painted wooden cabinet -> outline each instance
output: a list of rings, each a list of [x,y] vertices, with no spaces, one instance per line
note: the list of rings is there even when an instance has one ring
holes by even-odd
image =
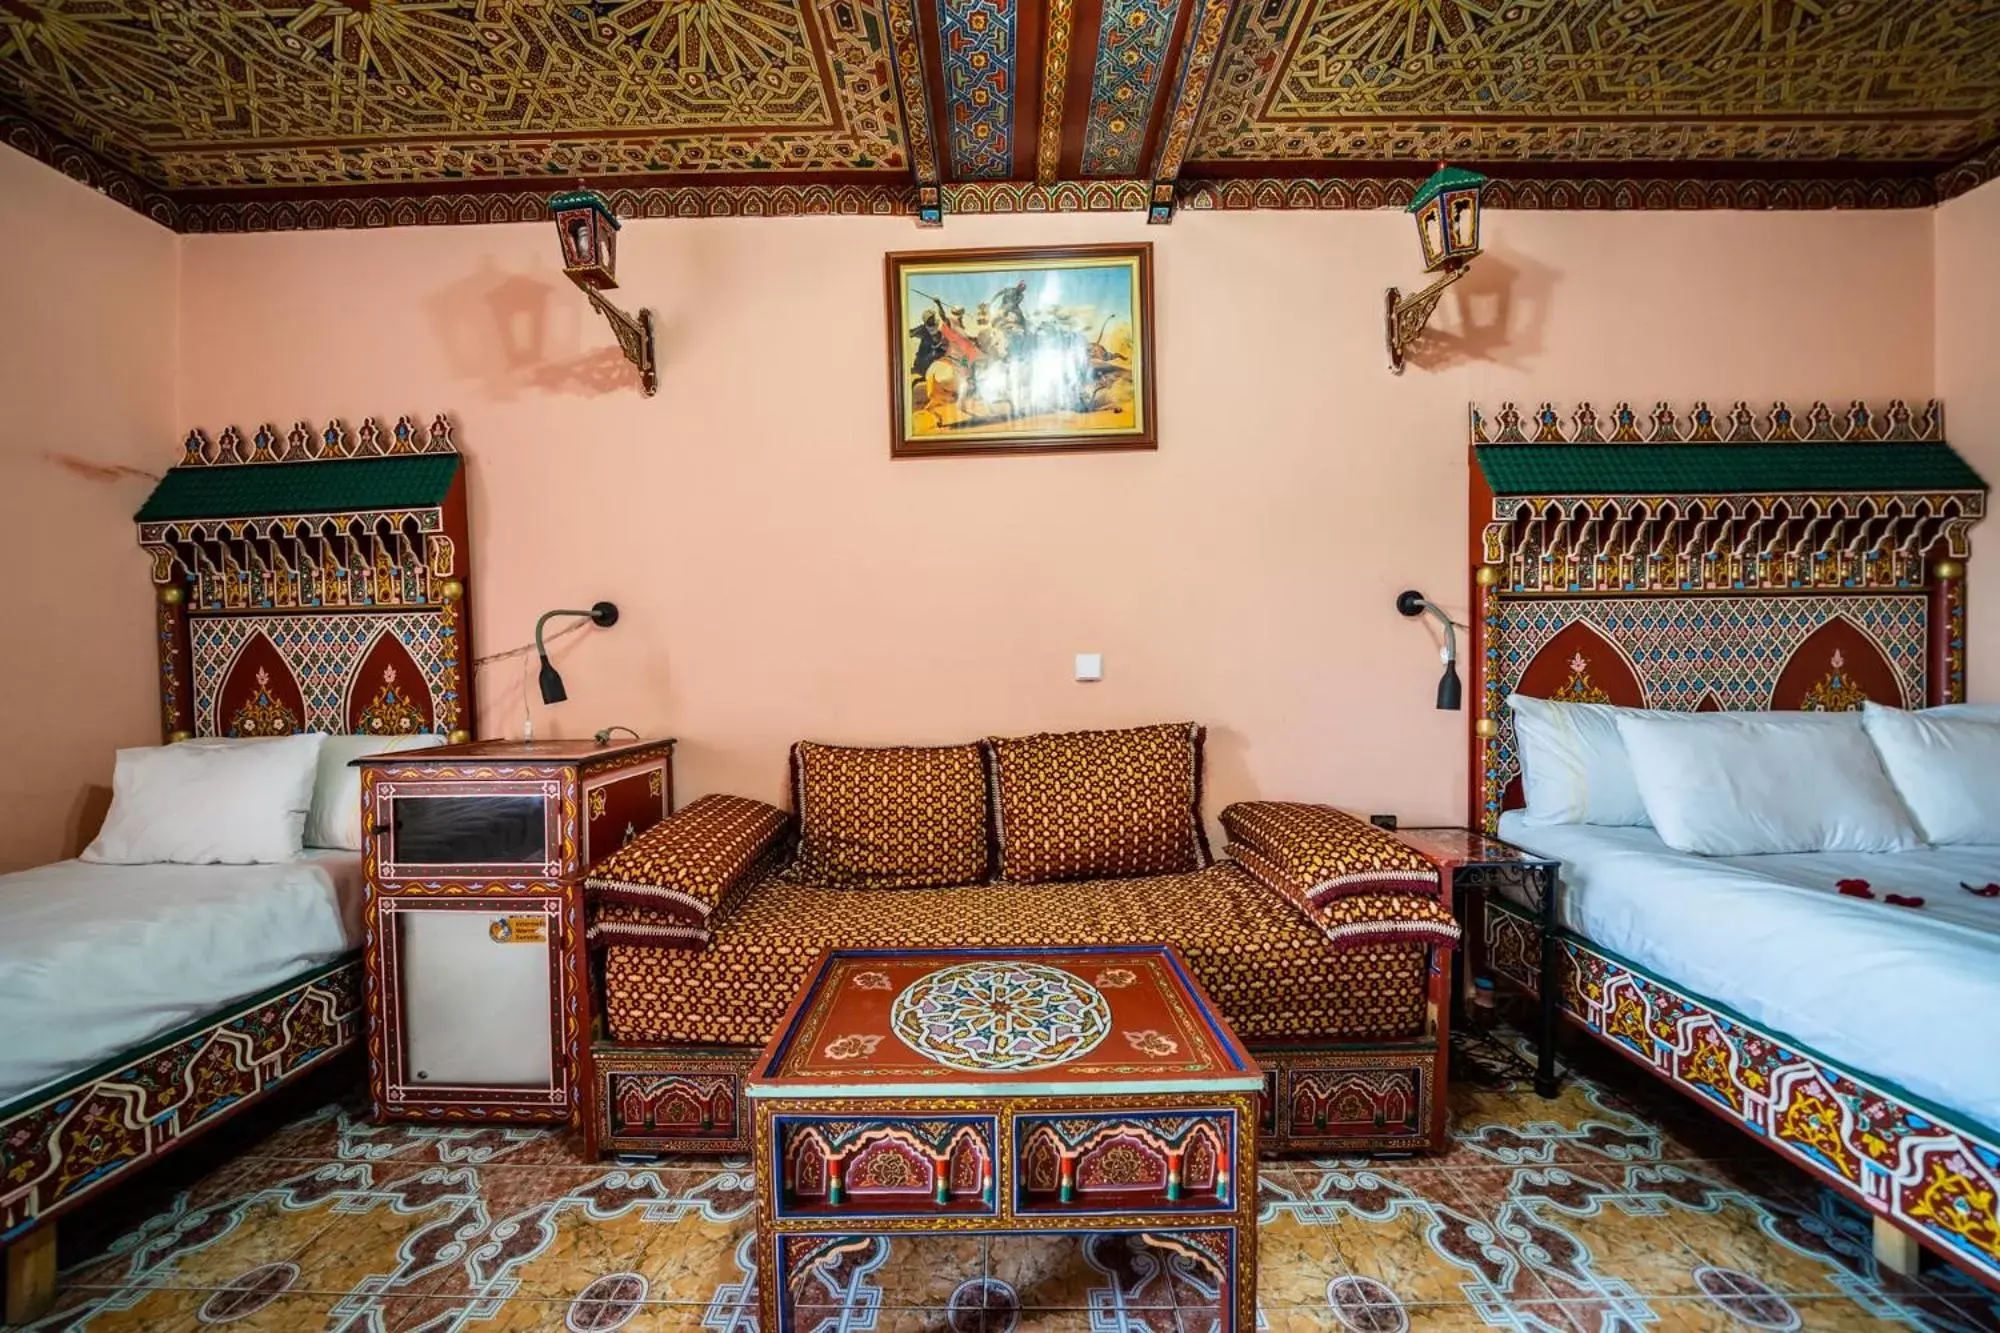
[[[672,812],[672,742],[664,740],[600,746],[587,741],[483,741],[360,760],[368,899],[365,947],[370,1088],[378,1118],[566,1122],[579,1115],[588,1078],[591,1002],[581,883],[591,867]]]

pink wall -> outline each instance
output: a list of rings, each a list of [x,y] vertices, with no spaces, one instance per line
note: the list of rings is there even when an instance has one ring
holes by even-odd
[[[1935,210],[1936,376],[1939,396],[1946,402],[1949,437],[1989,483],[2000,483],[2000,278],[2000,183],[1990,183]],[[1970,581],[1968,691],[1974,700],[2000,700],[2000,567],[2000,542],[1991,519],[1974,534],[1975,553],[1986,557],[1972,565]]]
[[[115,747],[158,742],[151,594],[131,518],[152,486],[148,475],[170,463],[177,420],[174,396],[178,239],[167,230],[12,149],[0,148],[0,566],[8,571],[0,601],[7,650],[0,654],[0,872],[73,853],[92,784],[108,784]]]
[[[625,620],[561,644],[570,703],[536,711],[537,734],[579,735],[613,722],[681,736],[683,789],[779,796],[788,741],[950,741],[998,732],[1196,717],[1211,726],[1211,808],[1250,794],[1319,798],[1423,820],[1453,820],[1464,804],[1463,718],[1430,708],[1437,668],[1432,637],[1390,606],[1404,586],[1465,606],[1465,411],[1468,400],[1927,397],[1932,383],[1932,218],[1911,213],[1496,213],[1489,245],[1423,368],[1386,372],[1380,318],[1384,285],[1418,280],[1414,231],[1399,213],[1187,215],[1164,229],[1119,216],[952,220],[937,233],[896,218],[628,223],[621,237],[622,300],[658,311],[664,367],[658,398],[642,399],[604,329],[560,275],[552,229],[540,224],[186,239],[181,406],[186,425],[450,411],[472,463],[476,638],[482,653],[522,643],[540,609],[616,599]],[[887,446],[882,253],[894,249],[1114,240],[1156,244],[1160,446],[1155,454],[891,462]],[[520,734],[522,674],[512,662],[481,675],[483,734]],[[1106,654],[1102,684],[1070,680],[1075,651]]]

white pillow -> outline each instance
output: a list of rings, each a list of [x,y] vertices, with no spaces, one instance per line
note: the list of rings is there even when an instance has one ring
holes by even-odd
[[[303,839],[305,847],[362,850],[361,787],[360,770],[350,766],[353,760],[370,755],[431,748],[444,744],[446,738],[433,732],[408,735],[381,736],[360,734],[327,736],[319,754],[315,784]]]
[[[1515,694],[1506,700],[1512,710],[1526,806],[1525,822],[1538,825],[1570,824],[1643,825],[1649,822],[1615,718],[1636,710],[1607,705],[1557,702]]]
[[[1627,713],[1616,720],[1649,816],[1661,839],[1679,851],[1721,856],[1824,851],[1881,852],[1912,849],[1920,841],[1856,713]]]
[[[1920,716],[1933,717],[1955,717],[2000,722],[2000,703],[1961,703],[1930,707],[1919,711]]]
[[[1912,712],[1870,703],[1864,704],[1864,725],[1895,787],[1911,813],[1924,840],[1934,844],[2000,844],[2000,709],[1986,715],[1941,708]]]
[[[174,863],[197,864],[279,863],[298,856],[323,736],[309,734],[225,747],[178,745],[118,750],[111,806],[98,836],[81,855],[84,861],[118,864]]]

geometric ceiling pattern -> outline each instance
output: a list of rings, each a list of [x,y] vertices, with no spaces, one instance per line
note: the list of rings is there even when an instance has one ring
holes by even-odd
[[[1512,207],[1805,207],[1926,205],[2000,168],[2000,4],[1987,0],[548,0],[313,0],[200,4],[111,0],[0,0],[0,136],[182,230],[471,221],[544,216],[546,195],[584,180],[632,215],[840,212],[945,213],[1139,207],[1166,221],[1177,207],[1376,207],[1400,204],[1438,158],[1476,165],[1496,178],[1489,200]]]

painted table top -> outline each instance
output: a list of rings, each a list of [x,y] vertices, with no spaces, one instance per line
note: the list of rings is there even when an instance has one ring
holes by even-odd
[[[746,1084],[748,1096],[1047,1095],[1261,1088],[1262,1074],[1167,945],[1088,948],[915,951],[881,950],[831,951],[816,968]]]

